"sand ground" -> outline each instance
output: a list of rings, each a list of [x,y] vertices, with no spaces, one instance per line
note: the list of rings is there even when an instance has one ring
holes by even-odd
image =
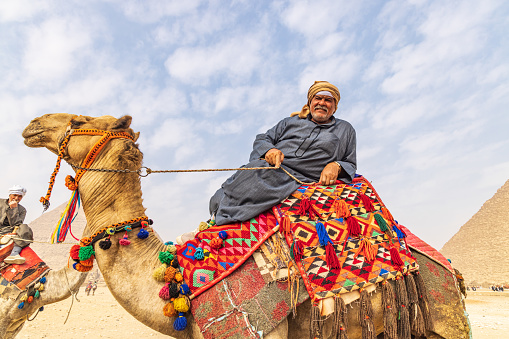
[[[35,339],[41,338],[56,339],[79,338],[85,337],[138,339],[143,338],[171,338],[150,329],[136,320],[126,311],[118,305],[105,285],[100,284],[94,296],[86,296],[82,286],[78,296],[79,302],[74,301],[67,324],[63,324],[68,314],[71,303],[71,298],[55,304],[45,306],[45,310],[38,315],[33,321],[27,323],[17,337]],[[478,292],[469,292],[466,302],[474,339],[509,338],[509,292],[476,291]]]

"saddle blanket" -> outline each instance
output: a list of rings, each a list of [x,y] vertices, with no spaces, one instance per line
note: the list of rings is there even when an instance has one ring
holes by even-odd
[[[226,277],[247,260],[262,243],[275,233],[277,228],[281,229],[284,218],[289,219],[289,224],[284,237],[288,245],[294,248],[296,244],[301,244],[302,252],[295,262],[304,280],[307,289],[313,300],[320,299],[366,287],[386,279],[392,279],[405,272],[417,270],[418,266],[405,241],[406,236],[394,220],[369,182],[363,176],[358,176],[349,184],[338,182],[332,186],[310,185],[303,185],[289,197],[270,210],[246,222],[211,227],[198,233],[195,238],[177,247],[177,256],[184,278],[194,298]],[[220,247],[212,246],[212,241],[219,237],[221,231],[226,236]],[[337,259],[335,267],[328,267],[328,259],[331,255]],[[337,211],[337,204],[342,200],[347,209],[342,212]],[[198,247],[203,251],[203,257],[194,257]],[[356,224],[358,232],[352,233],[351,222]],[[334,251],[328,250],[326,245]]]
[[[23,248],[20,255],[26,259],[25,264],[12,264],[2,268],[0,271],[1,276],[0,281],[0,294],[2,294],[5,289],[14,287],[20,291],[23,291],[30,284],[50,269],[32,249],[28,246]],[[4,248],[0,251],[0,256],[6,252],[5,257],[9,255],[12,248]]]

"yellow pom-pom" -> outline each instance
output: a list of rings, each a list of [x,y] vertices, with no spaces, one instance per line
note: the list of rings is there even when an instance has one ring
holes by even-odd
[[[203,231],[209,228],[209,224],[208,224],[205,222],[200,222],[199,227],[199,231]]]
[[[23,295],[20,299],[20,301],[24,302],[27,301],[28,297],[26,293],[25,295]]]
[[[178,315],[178,314],[174,307],[173,302],[169,302],[164,306],[163,311],[164,315],[168,317],[174,317]]]
[[[189,300],[185,297],[179,297],[174,300],[173,303],[175,311],[180,312],[186,312],[189,310],[190,306]]]
[[[153,276],[156,281],[163,282],[165,281],[164,276],[165,276],[165,272],[167,268],[167,264],[162,264],[153,272]]]
[[[168,245],[167,247],[167,251],[174,255],[177,253],[177,247],[174,245]]]
[[[42,291],[44,290],[44,284],[40,284],[39,288],[37,290],[41,292]]]
[[[180,272],[176,272],[174,278],[178,283],[179,281],[179,283],[183,281],[183,277],[181,273]]]

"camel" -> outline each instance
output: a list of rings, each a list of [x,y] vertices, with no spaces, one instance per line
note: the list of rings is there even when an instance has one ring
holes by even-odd
[[[14,338],[23,327],[28,318],[38,311],[42,306],[61,301],[69,297],[73,294],[77,293],[80,287],[86,279],[87,274],[78,272],[71,268],[64,268],[55,271],[51,270],[46,275],[46,282],[39,298],[34,299],[32,303],[26,303],[22,309],[17,308],[20,303],[19,298],[4,296],[0,297],[0,338],[5,339]]]
[[[79,190],[89,231],[93,234],[106,226],[146,215],[143,205],[140,176],[135,171],[141,168],[143,156],[136,143],[139,133],[135,133],[130,127],[132,117],[124,116],[118,119],[111,116],[92,117],[86,116],[76,116],[64,113],[56,113],[43,115],[31,121],[22,134],[25,139],[25,144],[30,147],[44,147],[57,155],[69,124],[71,129],[94,129],[129,133],[134,139],[114,139],[108,142],[95,160],[92,167],[99,168],[129,170],[134,172],[120,173],[87,171],[79,183]],[[204,338],[189,312],[186,316],[188,324],[184,331],[175,331],[170,318],[164,316],[162,310],[166,303],[157,296],[162,285],[151,277],[153,270],[160,265],[158,258],[159,251],[164,251],[166,247],[154,231],[146,240],[130,236],[131,246],[119,246],[118,241],[122,235],[112,235],[112,246],[106,251],[95,245],[96,260],[107,286],[119,304],[138,320],[156,331],[178,338]],[[459,293],[446,305],[432,305],[435,316],[435,333],[429,333],[429,337],[468,338],[468,327]],[[287,317],[270,334],[265,334],[265,338],[302,338],[309,337],[309,317],[311,305],[309,299],[297,308],[297,318]],[[64,160],[74,166],[80,166],[89,151],[101,137],[96,135],[74,135],[69,140]],[[348,333],[350,338],[361,338],[361,329],[356,318],[358,305],[354,301],[348,313],[349,321]],[[376,316],[374,320],[377,335],[383,332],[383,323],[381,301],[381,293],[372,293],[372,301]],[[421,265],[426,265],[427,257],[415,252]],[[439,290],[443,287],[430,285],[426,287]],[[452,333],[450,327],[459,329]]]

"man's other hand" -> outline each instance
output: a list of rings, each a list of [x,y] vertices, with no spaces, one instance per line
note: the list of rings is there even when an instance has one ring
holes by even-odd
[[[341,167],[338,163],[334,162],[327,164],[322,171],[321,174],[319,183],[322,185],[331,185],[335,183],[337,179],[341,169]]]
[[[18,206],[18,202],[15,200],[10,200],[9,203],[9,207],[12,209],[16,208]]]
[[[274,166],[277,168],[279,168],[284,158],[284,154],[279,150],[275,148],[271,148],[265,155],[265,159],[269,164]]]

